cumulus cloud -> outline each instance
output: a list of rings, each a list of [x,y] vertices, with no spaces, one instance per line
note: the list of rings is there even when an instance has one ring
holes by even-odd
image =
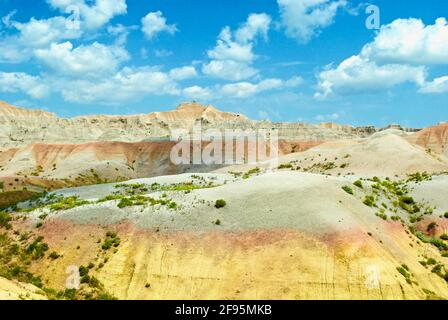
[[[266,40],[267,40],[269,28],[270,27],[271,19],[267,14],[261,13],[263,14],[253,14],[249,15],[248,19],[235,33],[235,37],[238,43],[246,43],[254,41],[258,36],[262,36]]]
[[[63,13],[67,13],[67,9],[74,8],[76,7],[79,11],[81,20],[79,25],[83,29],[92,30],[97,29],[103,26],[116,16],[127,13],[127,7],[126,0],[96,0],[92,5],[88,5],[94,1],[88,1],[88,3],[84,0],[46,0],[53,8],[58,9]]]
[[[202,71],[204,74],[223,79],[233,81],[237,81],[250,78],[257,74],[258,71],[246,63],[230,60],[213,60],[203,66]]]
[[[0,91],[6,93],[14,93],[21,92],[33,98],[39,99],[43,98],[47,96],[49,92],[49,88],[46,84],[42,83],[42,81],[39,77],[31,76],[25,73],[14,73],[0,72]]]
[[[75,39],[79,38],[82,34],[80,30],[66,28],[67,19],[63,17],[54,17],[49,19],[37,20],[33,18],[27,23],[22,23],[14,21],[10,22],[10,28],[16,29],[19,33],[0,40],[0,46],[3,50],[0,50],[0,61],[19,62],[29,59],[32,55],[32,51],[37,48],[44,48],[48,46],[52,43],[57,42],[62,40]]]
[[[229,27],[225,27],[219,34],[216,46],[207,52],[208,57],[212,60],[204,64],[202,70],[204,74],[222,79],[234,81],[238,81],[250,78],[259,72],[251,66],[257,56],[253,52],[254,43],[259,36],[266,39],[272,19],[266,14],[251,14],[243,25],[234,32]]]
[[[277,0],[280,9],[281,21],[282,26],[285,28],[286,35],[299,41],[299,42],[306,43],[319,34],[321,30],[333,24],[336,15],[339,9],[347,6],[347,0],[342,0]]]
[[[419,92],[427,94],[435,94],[448,93],[448,76],[444,76],[434,79],[433,81],[425,83],[420,89]]]
[[[35,51],[36,57],[48,66],[57,72],[64,75],[94,76],[98,77],[115,72],[122,61],[129,60],[129,55],[126,50],[120,47],[110,46],[106,46],[96,42],[91,45],[86,46],[82,45],[74,49],[72,43],[67,42],[59,44],[53,44],[47,49],[39,49]]]
[[[374,92],[392,88],[397,85],[409,82],[419,85],[423,85],[426,77],[426,69],[421,66],[412,66],[396,64],[380,65],[359,56],[353,56],[344,61],[336,68],[325,70],[319,74],[319,92],[315,97],[325,97],[333,93],[344,95]]]
[[[188,98],[197,99],[213,99],[232,98],[241,99],[251,97],[266,91],[284,89],[297,87],[299,85],[304,81],[299,77],[292,77],[291,79],[285,80],[274,78],[267,79],[257,82],[251,82],[245,81],[212,86],[213,87],[206,87],[194,86],[183,89],[183,95]]]
[[[91,103],[96,102],[113,104],[131,101],[142,98],[147,95],[179,95],[180,93],[177,84],[168,74],[157,69],[148,67],[134,68],[125,67],[121,71],[110,77],[94,82],[86,80],[75,80],[62,83],[60,89],[65,100],[78,103]]]
[[[363,49],[361,55],[382,63],[399,63],[425,65],[442,64],[448,64],[448,26],[446,18],[440,18],[432,25],[425,25],[420,19],[399,19],[392,22],[391,24],[383,26],[373,42],[366,45]]]
[[[437,93],[444,92],[446,81],[445,77],[438,78],[431,82],[427,82],[427,71],[430,66],[448,64],[448,26],[445,18],[438,18],[434,24],[425,26],[421,20],[415,19],[398,19],[387,25],[383,26],[372,42],[365,45],[359,54],[345,60],[336,67],[327,68],[318,75],[318,85],[319,91],[315,97],[325,97],[333,93],[338,94],[352,94],[381,91],[408,82],[415,83],[421,93]]]
[[[156,12],[151,12],[146,15],[142,20],[142,30],[146,37],[151,40],[155,37],[160,33],[165,32],[172,35],[178,31],[176,25],[172,24],[167,24],[167,21],[160,10]]]
[[[185,66],[185,67],[175,68],[171,70],[170,70],[169,74],[171,78],[178,81],[196,77],[197,76],[197,72],[194,66]]]
[[[212,97],[212,93],[210,89],[201,87],[196,85],[194,86],[188,87],[183,89],[183,96],[189,99],[200,100],[210,99]]]

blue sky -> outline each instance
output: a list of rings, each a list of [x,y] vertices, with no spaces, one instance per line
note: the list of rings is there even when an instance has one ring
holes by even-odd
[[[378,0],[368,2],[349,0],[234,0],[230,1],[176,0],[0,0],[0,93],[0,99],[29,108],[41,108],[67,117],[85,114],[121,114],[146,113],[171,109],[182,101],[196,100],[205,104],[212,104],[222,110],[244,113],[252,118],[276,121],[336,122],[356,125],[400,123],[407,126],[422,127],[448,120],[448,26],[446,20],[448,4],[445,0]],[[379,9],[380,29],[366,28],[366,7],[373,4]]]

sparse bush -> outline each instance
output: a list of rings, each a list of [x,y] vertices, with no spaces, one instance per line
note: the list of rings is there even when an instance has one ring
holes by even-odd
[[[399,266],[401,267],[397,267],[397,271],[402,275],[409,284],[412,284],[411,278],[411,274],[407,271],[409,270],[404,267],[405,266]]]
[[[0,228],[3,228],[10,229],[11,227],[10,223],[12,219],[9,213],[2,211],[0,211]]]
[[[57,252],[54,251],[50,253],[48,257],[53,260],[56,260],[61,257]]]
[[[220,208],[224,208],[227,205],[225,200],[221,199],[220,199],[216,201],[215,204],[215,208],[220,209]]]
[[[435,230],[437,226],[438,226],[436,222],[431,222],[427,227],[427,232],[431,232]]]
[[[440,239],[447,241],[448,241],[448,234],[444,234],[440,236]]]
[[[347,193],[351,195],[355,194],[354,193],[352,189],[352,188],[349,187],[349,186],[345,186],[341,188]]]
[[[89,204],[90,202],[86,200],[81,200],[77,198],[79,197],[73,196],[71,197],[61,199],[59,202],[54,203],[49,206],[50,210],[55,211],[68,210],[81,206]]]
[[[119,209],[124,208],[130,206],[134,206],[133,201],[128,198],[122,198],[118,204],[117,205]]]
[[[171,202],[168,204],[168,208],[173,210],[177,209],[178,206],[176,202]]]
[[[388,218],[388,216],[386,214],[382,213],[376,213],[376,217],[377,216],[386,221]]]
[[[356,187],[363,189],[363,185],[361,180],[358,180],[353,183]]]
[[[119,238],[115,232],[109,231],[106,234],[106,238],[104,241],[104,242],[101,247],[104,251],[106,251],[113,247],[117,248],[120,244],[121,243],[121,239]]]
[[[373,196],[367,195],[364,200],[363,203],[368,206],[370,207],[374,207],[375,205],[375,200]]]
[[[278,168],[278,170],[287,169],[292,169],[293,167],[294,166],[290,163],[286,164],[281,164]]]

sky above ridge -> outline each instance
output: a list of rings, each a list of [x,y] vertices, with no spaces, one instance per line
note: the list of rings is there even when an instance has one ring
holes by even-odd
[[[181,102],[194,100],[206,104],[212,104],[221,110],[243,113],[254,119],[278,121],[334,122],[351,124],[384,126],[393,122],[418,128],[448,120],[448,2],[444,0],[375,0],[367,2],[354,0],[124,0],[0,0],[0,99],[23,107],[44,109],[65,117],[87,114],[130,114],[169,110]]]

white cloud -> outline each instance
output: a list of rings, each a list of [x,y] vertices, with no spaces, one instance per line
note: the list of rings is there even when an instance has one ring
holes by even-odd
[[[254,83],[245,81],[243,82],[238,82],[221,85],[217,85],[210,87],[206,87],[194,86],[183,89],[183,95],[188,98],[199,99],[215,99],[234,98],[241,99],[251,97],[263,92],[273,90],[277,90],[297,87],[299,85],[304,81],[299,77],[294,77],[287,80],[283,80],[275,78],[267,79]]]
[[[299,41],[299,42],[306,43],[319,34],[323,28],[330,26],[333,22],[338,10],[347,6],[347,0],[277,0],[280,10],[282,24],[285,29],[286,35]]]
[[[267,39],[268,33],[271,21],[271,17],[268,15],[263,13],[261,14],[253,14],[249,15],[248,19],[235,33],[235,38],[237,42],[242,43],[246,43],[254,41],[258,36],[262,36],[266,41]]]
[[[324,71],[319,74],[319,92],[315,97],[325,97],[333,93],[343,95],[364,93],[375,92],[391,88],[397,85],[409,82],[419,85],[423,85],[426,77],[426,68],[419,66],[412,66],[396,64],[392,64],[380,66],[373,62],[358,56],[352,56],[341,63],[338,67]]]
[[[121,24],[118,24],[114,26],[108,26],[107,30],[109,34],[110,34],[117,37],[115,41],[115,45],[118,46],[123,46],[127,43],[127,39],[131,31],[134,30],[138,29],[138,26],[125,26]]]
[[[111,77],[107,77],[99,81],[94,82],[85,80],[68,81],[61,84],[59,89],[62,93],[65,100],[78,103],[91,103],[96,102],[113,104],[137,100],[147,95],[179,95],[180,91],[177,86],[177,84],[168,74],[153,68],[148,67],[136,68],[125,68]]]
[[[218,39],[216,47],[212,50],[208,51],[208,56],[213,59],[221,61],[226,60],[246,62],[251,62],[254,60],[255,56],[252,51],[253,47],[252,43],[246,43],[236,42],[232,40],[232,35],[231,31],[229,27],[225,27],[221,32]]]
[[[60,74],[84,76],[94,76],[98,77],[115,72],[122,61],[129,60],[129,55],[126,50],[120,47],[110,46],[106,46],[96,42],[91,45],[86,46],[82,45],[74,49],[72,43],[67,42],[59,44],[52,44],[49,49],[39,49],[35,51],[36,57],[48,66]]]
[[[172,24],[171,25],[167,24],[166,19],[163,15],[161,11],[151,12],[146,15],[142,20],[142,30],[146,37],[151,40],[158,34],[162,32],[165,32],[172,35],[177,31],[178,31],[176,25]]]
[[[247,79],[255,75],[259,72],[251,66],[257,56],[253,52],[254,41],[260,36],[266,39],[271,22],[271,17],[263,13],[261,14],[251,14],[243,25],[233,33],[229,27],[225,27],[221,32],[218,37],[217,43],[215,47],[207,52],[208,56],[212,60],[203,65],[202,70],[204,74],[215,77],[227,80],[236,81]]]
[[[14,28],[20,33],[6,37],[0,40],[0,61],[11,62],[17,63],[29,59],[32,55],[32,51],[37,48],[43,48],[47,47],[52,43],[63,40],[79,38],[82,34],[80,30],[68,29],[66,25],[67,20],[62,17],[55,17],[42,20],[37,20],[33,18],[27,23],[22,23],[14,21],[10,22],[10,28]]]
[[[75,39],[80,37],[81,33],[79,30],[71,29],[66,27],[67,19],[60,17],[55,17],[45,20],[37,20],[33,18],[27,23],[13,22],[13,26],[20,31],[20,43],[25,46],[35,48],[44,47],[54,42],[57,42],[64,39]]]
[[[425,26],[421,20],[415,19],[398,19],[387,25],[383,26],[373,42],[366,45],[362,51],[362,55],[378,62],[389,63],[399,63],[424,65],[437,64],[448,64],[448,25],[445,18],[438,18],[434,24]]]
[[[231,60],[222,60],[224,61],[217,60],[213,60],[207,64],[203,65],[202,71],[204,74],[223,79],[233,81],[238,81],[243,79],[247,79],[257,74],[258,72],[257,70],[245,63]]]
[[[2,19],[4,24],[9,28],[13,28],[17,30],[17,34],[11,35],[0,40],[0,62],[12,62],[16,63],[25,61],[32,57],[32,53],[34,49],[43,49],[48,48],[50,44],[70,40],[78,39],[87,31],[94,31],[108,23],[113,17],[127,12],[126,0],[96,0],[93,5],[89,5],[83,0],[46,0],[54,9],[59,9],[61,13],[67,14],[66,9],[74,6],[79,9],[80,19],[79,29],[73,25],[74,16],[57,16],[40,20],[33,18],[24,23],[11,20],[13,13],[9,14]],[[125,36],[121,35],[121,41],[125,40]]]
[[[448,64],[448,25],[445,18],[440,18],[432,25],[425,26],[421,20],[415,19],[398,19],[387,25],[383,26],[372,42],[365,45],[360,54],[347,59],[335,68],[330,68],[321,72],[318,76],[318,85],[319,91],[315,97],[325,97],[332,93],[339,94],[352,94],[381,91],[408,82],[416,84],[420,93],[435,93],[444,92],[446,84],[446,78],[442,77],[426,83],[427,68],[432,65],[443,65]]]
[[[183,89],[183,96],[190,99],[199,100],[210,99],[212,96],[210,89],[201,87],[196,85],[197,86],[186,87],[188,88]]]
[[[425,83],[420,89],[419,92],[427,94],[433,94],[448,93],[448,76],[444,76],[434,79],[433,81]]]
[[[81,29],[92,30],[98,29],[108,23],[113,17],[127,13],[127,7],[126,0],[96,0],[93,5],[89,5],[83,0],[46,0],[53,8],[58,9],[65,14],[67,9],[72,6],[78,7],[81,20]],[[94,2],[89,0],[88,3]]]
[[[225,97],[240,98],[246,98],[257,94],[262,92],[267,91],[285,88],[290,88],[298,86],[302,81],[300,77],[294,77],[286,81],[279,79],[274,78],[268,79],[263,80],[257,83],[241,82],[223,85],[220,89],[221,95]]]
[[[43,98],[47,96],[49,92],[49,87],[41,82],[43,81],[39,77],[31,76],[25,73],[12,73],[0,72],[0,92],[13,93],[22,92],[33,98],[39,99]]]
[[[195,68],[192,66],[184,66],[186,67],[182,67],[173,69],[169,72],[169,76],[173,79],[178,81],[196,77],[197,76],[197,72]]]

